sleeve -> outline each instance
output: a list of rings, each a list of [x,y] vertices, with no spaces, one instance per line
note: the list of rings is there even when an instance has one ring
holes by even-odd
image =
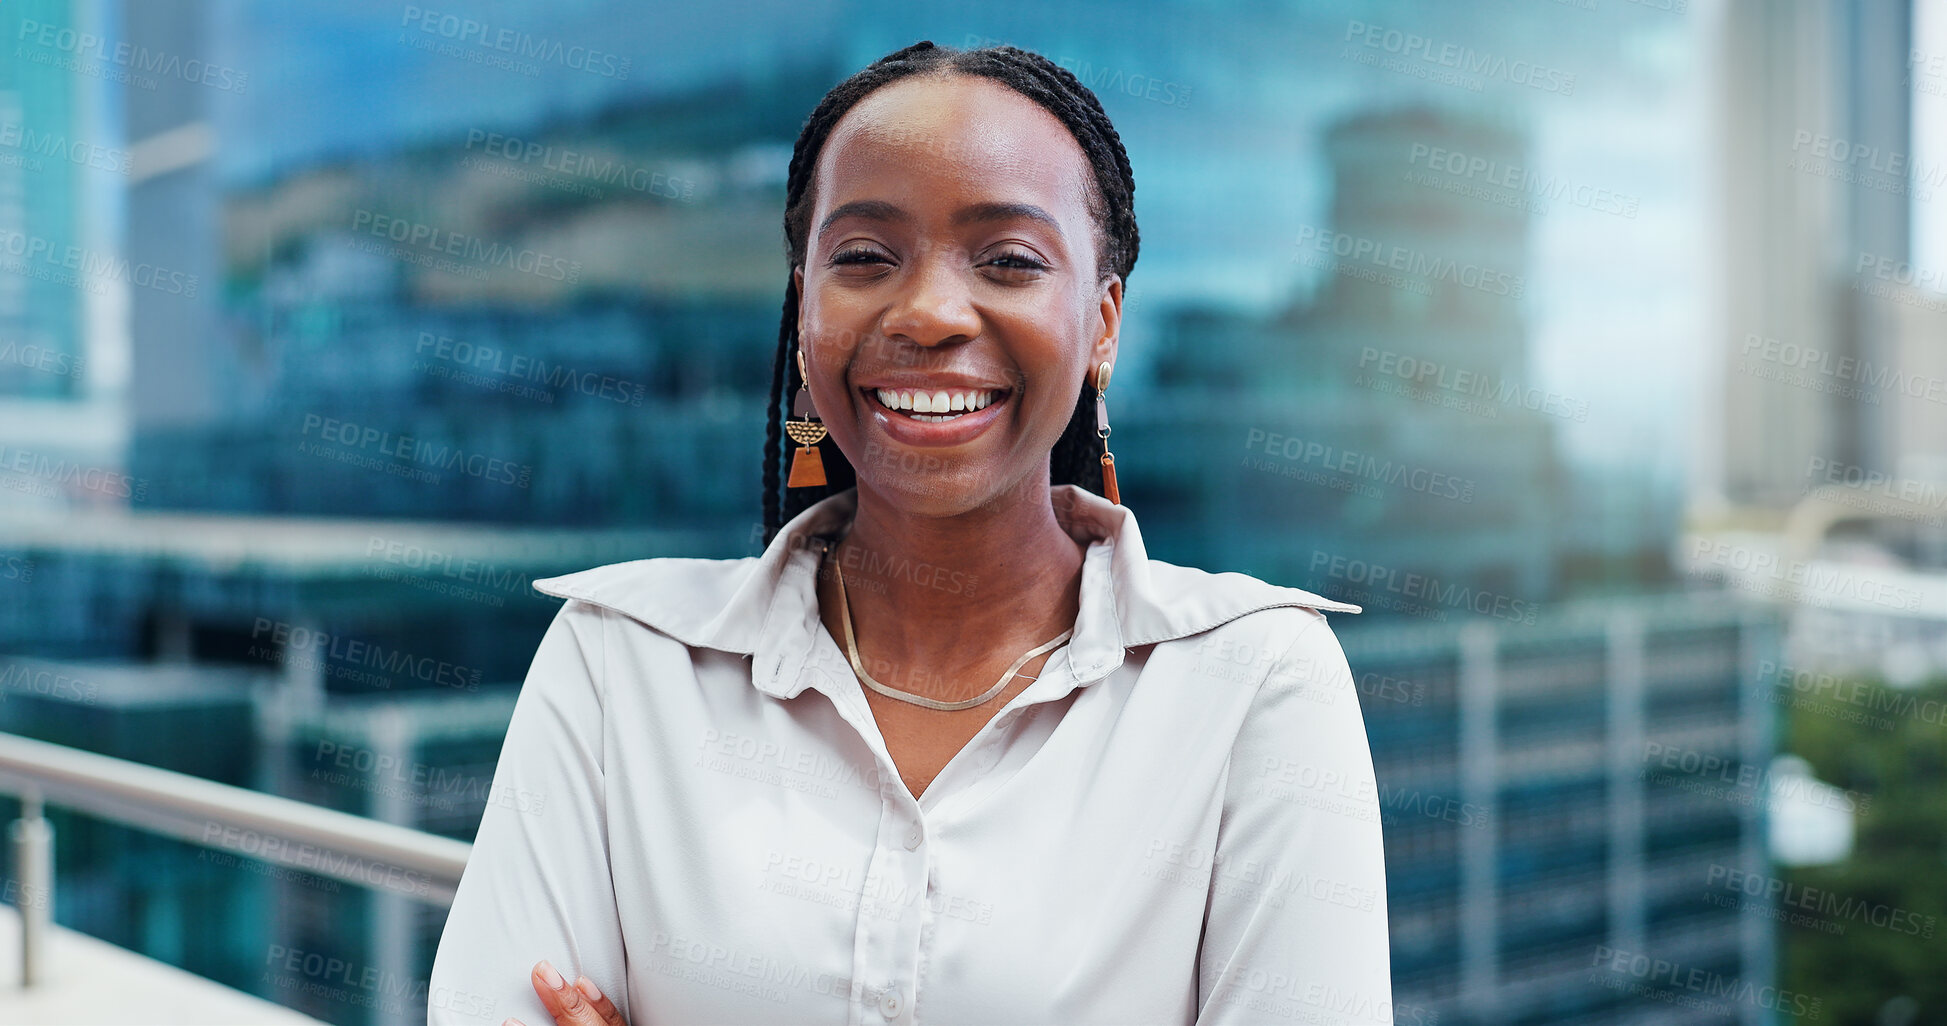
[[[532,1026],[551,1026],[553,1020],[529,983],[534,963],[546,958],[572,982],[578,974],[590,977],[627,1018],[624,947],[608,856],[603,743],[606,610],[572,598],[557,613],[540,644],[514,708],[475,841],[446,920],[430,976],[427,997],[429,1026],[495,1026],[511,1015]]]
[[[1310,622],[1291,622],[1292,644],[1269,669],[1232,744],[1198,966],[1200,1026],[1279,1022],[1393,1024],[1393,1011],[1380,806],[1369,746],[1353,680],[1342,648],[1320,612],[1295,610]]]

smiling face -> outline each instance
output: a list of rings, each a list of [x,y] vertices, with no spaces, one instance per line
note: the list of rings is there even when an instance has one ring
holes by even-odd
[[[811,396],[835,443],[853,465],[862,492],[873,491],[907,512],[940,516],[980,508],[1020,485],[1047,481],[1049,454],[1070,420],[1085,380],[1093,387],[1095,366],[1115,360],[1122,281],[1098,275],[1098,228],[1089,213],[1094,188],[1086,155],[1059,118],[1007,86],[978,76],[949,74],[902,79],[868,94],[840,119],[818,155],[804,266],[793,271],[800,297],[798,329]],[[910,395],[917,410],[894,411],[881,400]],[[944,408],[925,412],[944,392]]]

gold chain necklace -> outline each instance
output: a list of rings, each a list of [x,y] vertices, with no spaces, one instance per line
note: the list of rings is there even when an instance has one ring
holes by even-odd
[[[852,626],[840,562],[834,558],[833,562],[841,603],[841,611],[848,657],[855,674],[871,689],[890,698],[941,711],[953,711],[971,708],[989,701],[1001,692],[1029,660],[1058,646],[1073,634],[1072,628],[1022,655],[993,686],[981,695],[965,700],[946,702],[900,690],[878,682],[867,673],[860,660]],[[824,547],[824,555],[830,556],[835,545],[828,541]],[[1031,680],[1038,679],[1033,675],[1022,675]]]

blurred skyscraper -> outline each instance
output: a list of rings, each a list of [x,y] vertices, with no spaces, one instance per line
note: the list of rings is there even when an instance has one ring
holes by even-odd
[[[1780,3],[1734,0],[1727,5],[1718,78],[1725,287],[1720,340],[1726,370],[1721,414],[1722,462],[1715,489],[1733,505],[1784,510],[1821,484],[1827,466],[1917,480],[1947,481],[1939,445],[1947,427],[1947,351],[1939,343],[1947,326],[1947,269],[1913,266],[1912,204],[1947,202],[1947,168],[1916,155],[1911,118],[1914,76],[1904,56],[1913,51],[1911,5],[1855,0]]]
[[[1631,1022],[1644,999],[1681,1000],[1683,988],[1612,971],[1616,952],[1697,970],[1722,984],[1766,988],[1774,976],[1771,928],[1761,909],[1727,907],[1724,880],[1764,874],[1772,709],[1751,686],[1762,659],[1775,658],[1779,625],[1770,613],[1701,596],[1584,602],[1551,610],[1531,625],[1483,619],[1452,625],[1336,623],[1353,670],[1373,752],[1385,832],[1397,1023],[1580,1025]],[[1765,1024],[1772,1009],[1760,1001],[1716,1001],[1696,1021]]]
[[[1559,428],[1589,415],[1587,400],[1539,385],[1531,365],[1527,314],[1530,211],[1546,202],[1535,195],[1524,131],[1508,117],[1483,110],[1416,105],[1352,113],[1329,128],[1323,148],[1333,185],[1330,221],[1302,226],[1291,250],[1294,276],[1315,282],[1281,314],[1268,319],[1211,308],[1183,308],[1164,321],[1156,376],[1167,388],[1119,416],[1128,422],[1131,505],[1146,511],[1145,527],[1198,565],[1254,569],[1277,580],[1363,602],[1381,617],[1399,608],[1369,587],[1370,579],[1415,576],[1435,595],[1463,581],[1471,591],[1529,604],[1551,601],[1571,586],[1634,589],[1666,587],[1681,496],[1647,477],[1583,487],[1558,450]],[[1334,568],[1335,557],[1357,558],[1364,568],[1349,576]]]
[[[72,277],[53,273],[43,257],[83,245],[84,176],[88,173],[91,139],[75,137],[89,125],[86,95],[92,80],[12,56],[0,65],[0,271],[0,348],[0,396],[67,398],[76,394],[80,380],[71,370],[83,356],[81,344],[87,287]],[[37,24],[74,25],[78,6],[68,0],[28,0],[8,7],[16,32]]]

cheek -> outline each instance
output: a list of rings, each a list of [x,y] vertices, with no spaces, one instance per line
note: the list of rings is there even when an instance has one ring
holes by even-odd
[[[814,284],[801,300],[799,320],[801,340],[810,348],[815,347],[823,354],[850,353],[857,348],[862,340],[871,338],[874,310],[860,297],[850,295],[843,289],[832,288],[820,290]],[[825,359],[837,358],[829,355]]]

